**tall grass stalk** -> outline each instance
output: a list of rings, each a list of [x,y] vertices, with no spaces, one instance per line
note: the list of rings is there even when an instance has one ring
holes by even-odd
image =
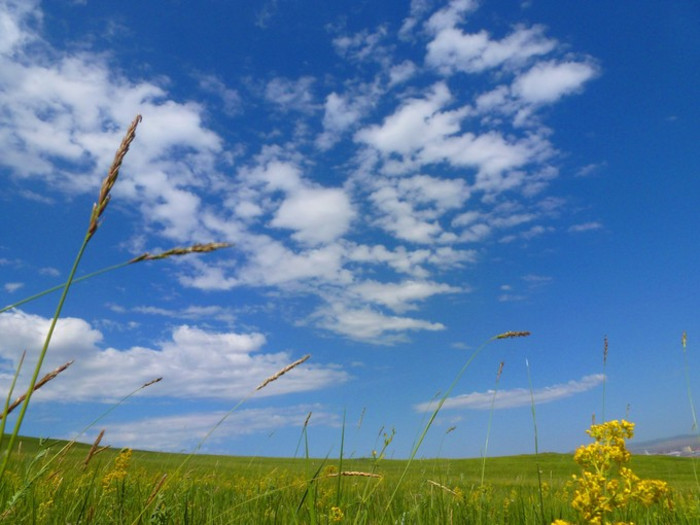
[[[498,370],[493,394],[490,407],[486,438],[482,458],[482,464],[480,485],[483,489],[484,484],[486,461],[488,450],[488,446],[495,404],[499,384],[504,365],[504,361],[501,361]]]
[[[529,336],[531,332],[525,331],[509,331],[492,337],[480,345],[471,355],[460,370],[445,393],[438,402],[437,406],[431,415],[413,447],[405,466],[391,494],[385,507],[384,514],[382,519],[386,521],[386,516],[389,511],[401,485],[429,430],[442,407],[472,362],[483,350],[488,344],[496,340]]]
[[[684,369],[687,393],[689,401],[693,423],[692,428],[700,443],[700,429],[698,428],[696,412],[692,393],[690,383],[689,365],[687,355],[687,333],[684,331],[681,339],[683,354]],[[697,487],[700,491],[700,478],[698,475],[696,465],[696,461],[693,461],[693,469]]]
[[[254,389],[237,403],[218,420],[201,439],[195,447],[183,460],[175,471],[172,477],[169,479],[176,478],[185,466],[200,449],[209,438],[237,409],[254,395],[258,391],[275,381],[293,369],[307,361],[311,357],[310,353],[306,355],[281,369],[263,381]],[[132,524],[139,523],[143,515],[147,509],[149,504],[144,507]],[[167,484],[168,479],[165,479],[162,484]]]
[[[536,415],[534,391],[531,376],[529,361],[526,358],[526,368],[531,401],[531,411],[533,420],[534,434],[535,457],[539,457],[538,438],[538,431],[536,419]],[[539,502],[541,517],[541,521],[542,525],[546,525],[547,522],[544,515],[544,506],[543,491],[541,475],[541,469],[537,458],[535,464],[537,471]]]
[[[602,396],[603,394],[602,403],[602,413],[601,415],[602,423],[606,422],[605,404],[606,400],[606,391],[607,373],[606,369],[607,365],[608,349],[608,338],[606,334],[604,337],[603,366],[603,373]]]
[[[120,167],[132,141],[135,137],[135,130],[141,120],[141,115],[137,115],[131,124],[116,154],[109,171],[101,186],[100,193],[91,213],[88,229],[76,256],[49,327],[45,340],[35,365],[25,399],[19,413],[0,467],[0,480],[4,476],[10,456],[25,416],[56,326],[78,267],[89,242],[99,227],[99,221],[107,206],[111,197],[110,192],[118,177]]]
[[[26,349],[22,354],[19,361],[14,374],[8,393],[6,397],[2,418],[2,422],[0,424],[0,450],[2,450],[2,444],[4,439],[7,420],[7,416],[10,411],[10,400],[14,391],[18,377],[26,355]]]
[[[341,433],[341,439],[338,470],[339,474],[342,473],[344,452],[345,431],[346,419],[346,412],[344,409],[343,414],[343,419]],[[339,475],[337,480],[336,501],[336,506],[340,506],[341,499],[342,485],[342,476]]]

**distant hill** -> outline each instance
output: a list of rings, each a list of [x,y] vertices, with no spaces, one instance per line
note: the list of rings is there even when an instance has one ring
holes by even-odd
[[[667,455],[689,457],[695,456],[700,458],[700,438],[696,435],[683,435],[637,443],[629,443],[628,448],[632,453],[638,454]]]

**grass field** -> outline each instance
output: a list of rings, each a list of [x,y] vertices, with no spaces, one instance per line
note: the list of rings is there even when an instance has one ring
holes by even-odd
[[[183,465],[187,455],[136,451],[103,450],[84,465],[91,446],[75,443],[65,451],[65,442],[21,438],[0,490],[0,507],[6,509],[5,523],[100,523],[246,524],[271,523],[477,523],[540,524],[562,519],[575,523],[585,523],[571,506],[571,476],[582,471],[569,454],[546,454],[488,458],[483,484],[481,483],[482,459],[442,459],[414,460],[402,481],[407,460],[365,459],[342,459],[342,476],[338,476],[340,459],[286,458],[260,458],[193,455]],[[662,456],[634,456],[629,464],[639,477],[666,480],[671,488],[670,505],[632,505],[610,515],[611,523],[700,523],[700,506],[694,459]],[[540,485],[536,469],[541,472],[542,498],[540,507]]]

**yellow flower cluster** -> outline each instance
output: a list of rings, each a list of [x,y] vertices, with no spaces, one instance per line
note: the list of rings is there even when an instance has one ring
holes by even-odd
[[[344,519],[344,514],[340,508],[336,506],[332,506],[330,510],[330,514],[329,517],[330,521],[334,523],[340,522]]]
[[[132,454],[132,450],[127,448],[122,450],[115,459],[114,466],[102,479],[103,490],[108,491],[111,485],[115,482],[123,481],[126,476]]]
[[[634,437],[634,424],[624,420],[616,420],[593,426],[586,432],[596,441],[588,445],[579,447],[573,458],[583,469],[580,476],[574,475],[572,481],[575,490],[572,506],[588,525],[606,525],[613,523],[605,520],[606,515],[610,515],[634,502],[647,506],[664,501],[668,503],[670,492],[666,482],[655,480],[642,480],[629,468],[624,466],[630,459],[630,454],[625,445],[625,440]],[[553,522],[552,525],[568,525],[566,521],[560,519]],[[613,522],[617,525],[622,525],[626,522]]]

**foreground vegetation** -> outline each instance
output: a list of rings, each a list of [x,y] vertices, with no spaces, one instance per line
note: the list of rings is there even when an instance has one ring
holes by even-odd
[[[541,524],[560,519],[580,523],[580,516],[572,507],[572,476],[581,472],[571,455],[547,454],[489,458],[485,480],[481,481],[482,459],[438,460],[415,460],[389,507],[387,505],[408,461],[377,459],[344,459],[339,477],[339,460],[227,457],[202,455],[193,456],[181,470],[185,455],[106,449],[86,461],[91,447],[77,443],[65,450],[65,443],[22,438],[19,452],[14,454],[0,492],[0,507],[8,510],[3,517],[7,523],[90,523],[109,524],[138,523],[161,524],[408,523]],[[615,520],[640,524],[700,523],[700,505],[692,458],[657,456],[634,456],[630,465],[640,477],[664,477],[671,490],[667,505],[633,505]],[[542,482],[542,505],[540,509],[539,478]]]

